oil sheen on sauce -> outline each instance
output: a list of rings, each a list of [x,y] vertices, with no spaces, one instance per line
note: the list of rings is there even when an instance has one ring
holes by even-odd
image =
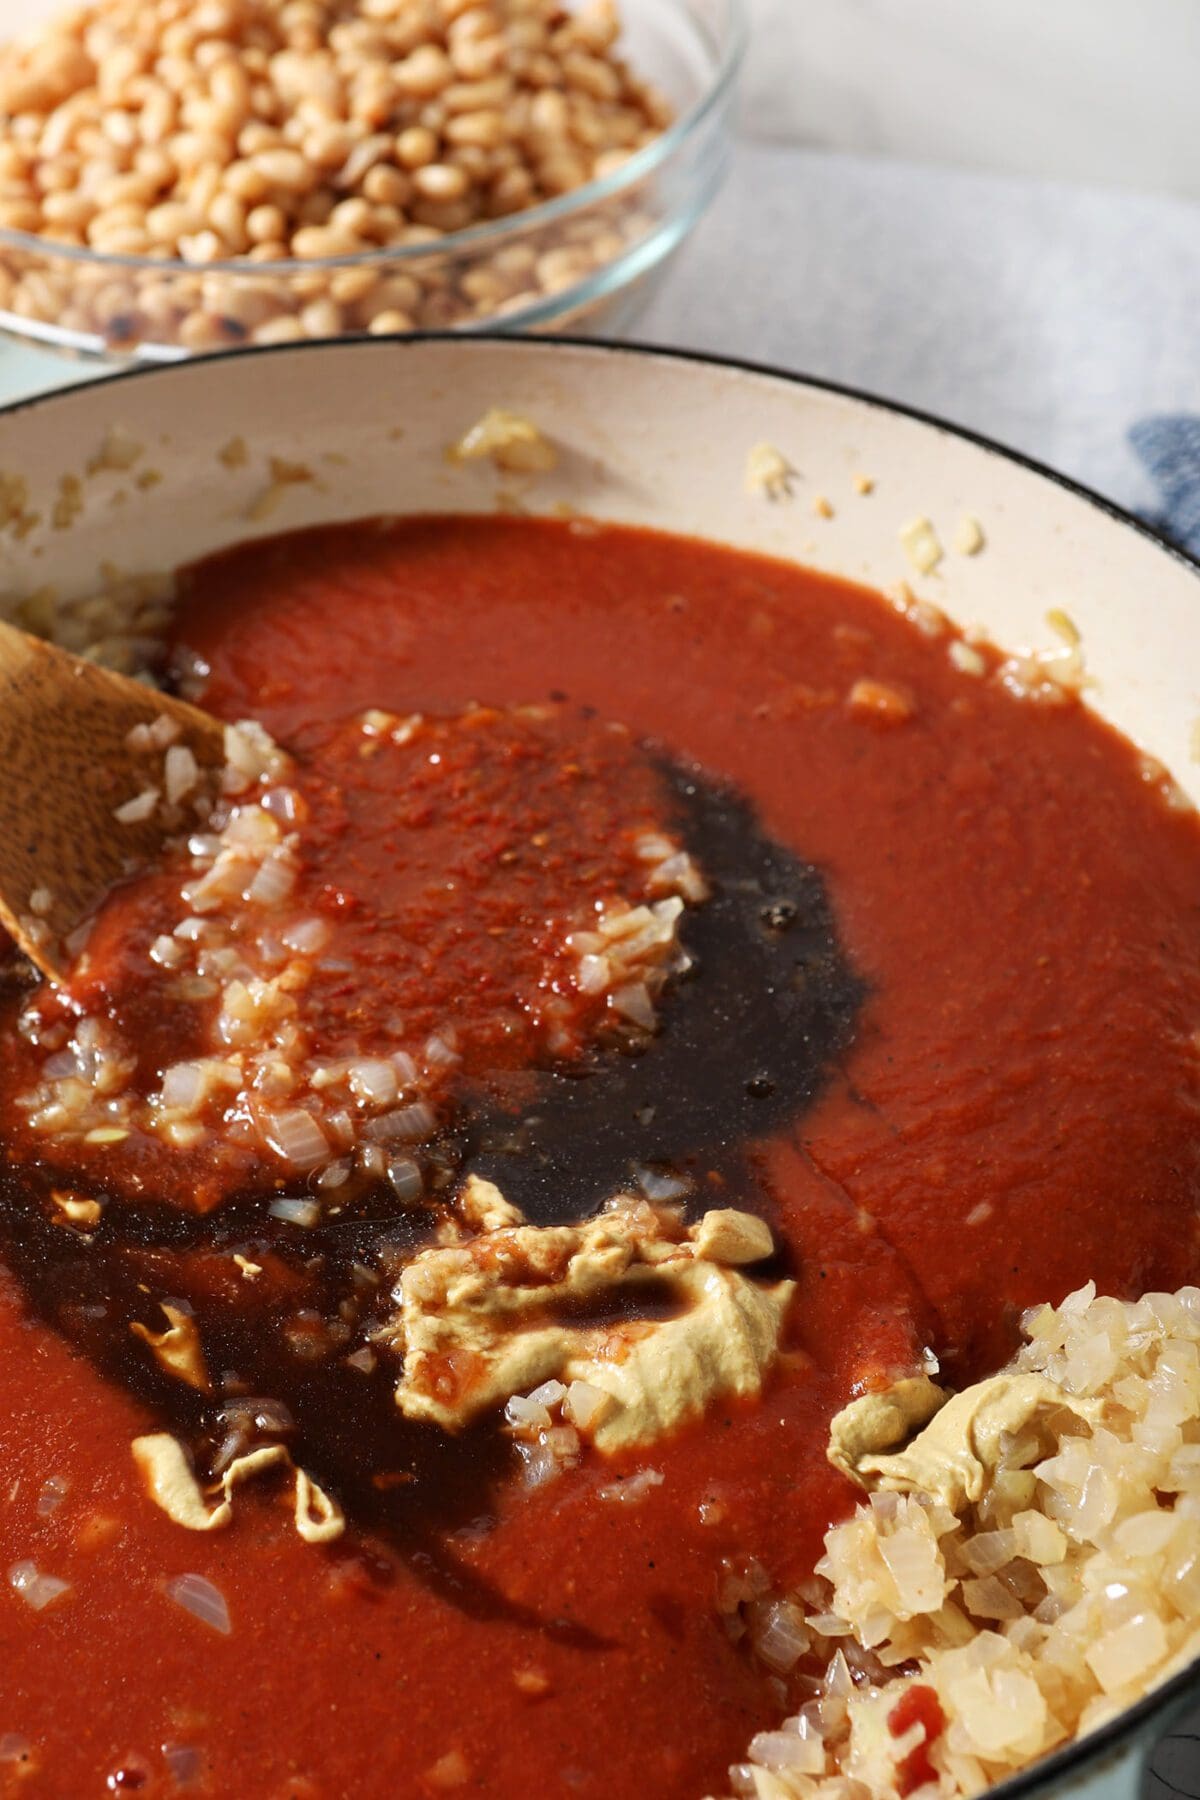
[[[1116,1294],[1175,1287],[1200,1273],[1199,833],[1145,784],[1132,750],[1074,705],[1035,706],[965,673],[874,595],[790,566],[650,533],[539,521],[414,521],[333,529],[235,550],[189,575],[175,645],[209,667],[202,702],[229,718],[258,717],[284,745],[317,744],[332,723],[370,706],[451,715],[466,705],[542,703],[626,726],[677,829],[714,876],[717,899],[687,923],[695,973],[664,1001],[664,1030],[643,1055],[539,1074],[530,1094],[488,1077],[443,1147],[448,1168],[488,1173],[539,1222],[580,1215],[639,1162],[686,1160],[709,1191],[768,1216],[799,1289],[780,1368],[760,1405],[713,1408],[703,1424],[635,1459],[664,1477],[631,1505],[599,1497],[620,1469],[591,1462],[542,1490],[522,1489],[511,1447],[489,1427],[452,1439],[399,1424],[387,1385],[273,1350],[229,1279],[229,1247],[252,1244],[321,1301],[342,1291],[356,1254],[410,1228],[366,1201],[322,1241],[264,1223],[251,1194],[203,1215],[144,1196],[88,1244],[44,1219],[45,1172],[9,1157],[2,1186],[0,1322],[6,1423],[0,1485],[2,1568],[27,1557],[73,1586],[41,1615],[0,1593],[1,1725],[35,1746],[23,1793],[237,1793],[306,1800],[400,1792],[693,1797],[715,1789],[776,1704],[717,1614],[721,1566],[749,1555],[783,1584],[810,1571],[823,1531],[854,1499],[823,1459],[828,1418],[859,1384],[934,1348],[951,1383],[972,1379],[1009,1355],[1021,1309],[1092,1279]],[[203,1411],[131,1353],[125,1325],[151,1294],[188,1285],[222,1358],[288,1403],[305,1433],[305,1453],[344,1501],[353,1529],[326,1551],[303,1546],[276,1505],[246,1490],[231,1530],[205,1538],[173,1527],[140,1493],[128,1440],[162,1421],[203,1443]],[[226,1595],[232,1629],[217,1634],[171,1602],[164,1584],[200,1572]],[[905,693],[910,716],[891,724],[847,704],[863,677]],[[70,1481],[52,1512],[38,1502],[54,1475]]]

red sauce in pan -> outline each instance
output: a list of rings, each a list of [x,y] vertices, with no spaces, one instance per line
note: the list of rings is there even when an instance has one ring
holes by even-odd
[[[1200,1275],[1200,959],[1200,832],[1146,783],[1133,750],[1076,705],[1038,706],[954,669],[945,651],[870,593],[787,565],[651,533],[526,521],[418,520],[319,532],[233,551],[193,572],[177,619],[176,642],[209,665],[201,701],[229,718],[258,717],[283,745],[311,745],[335,721],[372,707],[450,715],[476,701],[502,708],[549,701],[627,726],[634,738],[735,785],[770,838],[820,871],[840,942],[862,986],[851,1037],[806,1105],[749,1144],[743,1164],[799,1281],[786,1352],[761,1404],[713,1408],[703,1423],[634,1460],[664,1476],[631,1505],[598,1496],[618,1470],[593,1461],[541,1490],[493,1479],[483,1517],[446,1522],[458,1587],[368,1527],[321,1551],[302,1544],[270,1494],[244,1490],[231,1529],[205,1537],[175,1527],[144,1496],[128,1448],[154,1411],[89,1344],[86,1316],[65,1337],[32,1308],[16,1279],[0,1288],[0,1570],[28,1557],[73,1587],[41,1614],[0,1588],[0,1728],[31,1745],[29,1765],[0,1762],[0,1789],[51,1795],[233,1793],[296,1800],[391,1794],[698,1796],[720,1788],[751,1734],[777,1719],[777,1700],[722,1621],[717,1596],[729,1564],[753,1557],[781,1584],[810,1572],[824,1529],[855,1497],[824,1460],[828,1419],[858,1384],[906,1367],[930,1344],[954,1385],[988,1371],[1010,1354],[1021,1309],[1093,1279],[1114,1294],[1175,1287]],[[232,1630],[218,1633],[171,1602],[163,1583],[184,1572],[203,1573],[226,1597]],[[905,695],[909,716],[891,720],[847,701],[863,678]],[[52,1511],[42,1497],[50,1475],[70,1483]],[[356,772],[347,764],[337,785],[352,809]],[[148,1250],[139,1276],[150,1284],[164,1252]]]

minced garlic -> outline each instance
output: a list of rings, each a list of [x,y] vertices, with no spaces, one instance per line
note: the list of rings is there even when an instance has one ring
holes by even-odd
[[[953,540],[953,547],[958,553],[969,556],[977,555],[985,546],[985,538],[982,527],[978,519],[971,515],[964,515],[957,526]]]
[[[490,457],[496,468],[507,472],[528,474],[547,473],[557,467],[559,456],[557,448],[531,420],[501,408],[490,408],[448,451],[449,460],[458,464]]]
[[[90,476],[106,471],[127,472],[143,454],[144,448],[123,426],[112,424],[98,450],[86,465],[86,473]]]
[[[284,498],[289,488],[314,481],[313,471],[304,464],[295,463],[274,456],[269,459],[270,484],[247,506],[244,517],[251,522],[261,522],[273,514]]]
[[[931,521],[926,516],[919,516],[908,522],[900,531],[900,539],[909,560],[919,574],[930,574],[943,559],[943,551]]]
[[[745,487],[748,494],[763,496],[772,501],[791,497],[796,472],[781,451],[770,443],[764,442],[753,447],[748,455],[745,472]]]
[[[1082,641],[1082,634],[1072,617],[1061,608],[1052,608],[1046,614],[1046,623],[1067,645],[1073,648],[1078,647]]]

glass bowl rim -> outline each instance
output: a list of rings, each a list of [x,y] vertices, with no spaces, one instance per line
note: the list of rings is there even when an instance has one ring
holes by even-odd
[[[692,105],[616,170],[535,206],[464,228],[427,243],[402,245],[335,257],[253,262],[246,258],[194,263],[177,258],[97,251],[89,247],[59,243],[37,234],[0,226],[0,250],[17,251],[49,263],[61,261],[87,267],[160,275],[166,279],[220,275],[246,281],[282,277],[293,278],[339,269],[382,269],[474,253],[586,212],[592,205],[617,197],[666,164],[730,95],[744,59],[750,35],[747,0],[720,0],[726,15],[711,43],[716,58],[710,81]]]

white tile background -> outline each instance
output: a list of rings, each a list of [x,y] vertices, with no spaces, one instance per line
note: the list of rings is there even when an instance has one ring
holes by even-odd
[[[742,117],[753,135],[1015,173],[1200,196],[1200,5],[1194,0],[748,0],[756,29]]]

